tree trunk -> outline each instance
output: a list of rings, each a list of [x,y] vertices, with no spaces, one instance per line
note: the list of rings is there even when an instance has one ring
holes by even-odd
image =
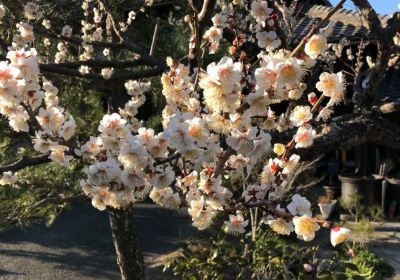
[[[141,250],[138,244],[136,230],[133,218],[133,207],[130,206],[126,209],[110,209],[108,210],[114,245],[115,247],[117,262],[119,266],[122,280],[141,280],[145,279],[145,271],[143,257]]]

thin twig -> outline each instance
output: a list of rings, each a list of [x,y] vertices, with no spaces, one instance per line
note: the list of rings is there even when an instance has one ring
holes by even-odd
[[[150,50],[149,55],[152,56],[154,55],[154,53],[156,46],[158,35],[160,27],[160,19],[161,18],[157,17],[155,26],[153,36]]]

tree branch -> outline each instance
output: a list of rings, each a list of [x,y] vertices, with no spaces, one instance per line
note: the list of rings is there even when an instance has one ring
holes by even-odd
[[[84,74],[80,74],[79,70],[62,67],[58,66],[58,64],[41,64],[39,66],[41,71],[45,72],[65,75],[74,77],[90,79],[99,80],[104,80],[101,74],[92,73]],[[134,72],[130,72],[122,73],[117,75],[113,75],[110,79],[104,81],[116,81],[123,80],[136,79],[156,76],[162,73],[163,69],[159,68],[150,69]]]
[[[20,159],[12,164],[6,166],[0,167],[0,173],[10,171],[14,173],[14,172],[18,171],[27,167],[34,166],[46,163],[51,162],[51,161],[48,155],[44,155],[40,156],[32,157],[24,156]]]
[[[190,48],[188,58],[189,56],[189,69],[193,69],[197,63],[198,55],[197,53],[200,48],[201,43],[201,39],[203,36],[204,30],[207,24],[210,20],[217,0],[203,0],[203,2],[197,0],[195,4],[192,0],[188,0],[197,17],[194,30],[195,34],[191,34],[196,36],[200,40],[196,40],[196,48]],[[201,7],[201,10],[198,8]]]
[[[81,66],[97,67],[102,68],[106,67],[119,68],[123,69],[124,68],[137,67],[135,66],[147,65],[145,60],[138,58],[140,59],[132,60],[121,61],[115,60],[109,60],[111,61],[105,60],[102,61],[98,60],[90,60],[74,62],[70,62],[49,64],[40,64],[40,66],[45,65],[53,67],[54,66],[64,68],[70,68],[75,69],[80,67]]]
[[[361,14],[367,23],[372,39],[376,40],[377,54],[375,64],[372,68],[366,70],[360,73],[356,73],[357,79],[355,79],[354,86],[354,94],[360,95],[360,105],[361,105],[369,110],[374,101],[375,95],[379,87],[385,76],[385,75],[391,55],[391,50],[394,44],[393,41],[393,36],[400,26],[400,18],[399,13],[395,13],[392,19],[388,21],[387,27],[383,28],[380,20],[375,10],[371,6],[368,0],[352,0],[356,7],[360,10]],[[362,86],[366,82],[367,86]]]
[[[145,65],[157,67],[164,69],[166,69],[165,63],[157,58],[148,54],[149,52],[144,51],[141,47],[137,46],[132,43],[125,40],[126,41],[120,42],[105,42],[101,41],[85,42],[95,47],[103,48],[120,49],[125,49],[136,54],[136,58],[139,59],[147,63]],[[82,45],[83,41],[82,39],[74,37],[69,37],[53,33],[38,27],[35,29],[35,33],[48,37],[61,40],[69,43],[78,45]]]
[[[168,163],[174,160],[175,159],[179,158],[181,155],[181,153],[179,152],[177,152],[166,158],[162,159],[159,160],[154,163],[154,166],[158,166],[163,164]]]

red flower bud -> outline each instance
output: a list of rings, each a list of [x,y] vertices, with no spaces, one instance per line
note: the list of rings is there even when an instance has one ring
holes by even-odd
[[[271,14],[269,18],[272,20],[275,20],[279,18],[278,14]]]

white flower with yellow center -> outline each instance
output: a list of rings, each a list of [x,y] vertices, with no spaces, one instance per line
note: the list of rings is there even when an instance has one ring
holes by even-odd
[[[231,121],[223,116],[224,115],[216,114],[206,114],[208,115],[204,115],[204,119],[205,119],[209,128],[210,129],[217,133],[225,134],[225,135],[229,134],[232,129]]]
[[[169,187],[174,180],[175,178],[175,173],[170,165],[164,169],[160,168],[157,168],[156,171],[157,172],[153,177],[149,179],[149,183],[154,187],[159,188]]]
[[[273,11],[271,8],[268,8],[268,4],[267,1],[254,1],[251,6],[251,14],[255,19],[257,22],[266,21],[267,19]]]
[[[284,144],[279,143],[275,143],[277,144],[274,144],[273,150],[275,154],[276,153],[279,157],[280,156],[284,153],[286,149]]]
[[[220,60],[218,64],[212,63],[207,66],[207,71],[208,77],[212,79],[215,83],[221,85],[223,90],[228,93],[232,92],[236,84],[240,82],[241,78],[241,72],[243,68],[242,64],[239,62],[233,62],[232,58],[225,56]]]
[[[36,137],[32,139],[33,145],[34,143],[34,149],[39,152],[42,153],[48,153],[50,149],[55,143],[50,140],[45,140],[41,137],[43,137],[43,133],[41,132],[37,132],[35,136]]]
[[[265,48],[268,52],[272,51],[277,48],[281,45],[281,41],[278,37],[275,31],[265,31],[261,32],[257,32],[256,35],[257,42],[259,47],[261,48]]]
[[[243,155],[232,155],[227,162],[227,164],[232,170],[231,176],[238,177],[242,176],[244,173],[245,169],[247,166],[250,160],[248,157],[244,157]]]
[[[327,39],[325,35],[321,34],[314,34],[308,41],[305,46],[304,52],[311,58],[313,59],[317,59],[319,55],[320,55],[326,51],[327,47]]]
[[[118,181],[121,173],[121,171],[117,163],[114,159],[108,157],[107,161],[97,162],[90,166],[89,167],[86,171],[87,177],[88,175],[88,180],[90,184],[96,186],[100,186],[109,183],[113,181]]]
[[[30,42],[34,40],[34,37],[33,28],[30,24],[25,22],[20,22],[22,23],[17,24],[17,27],[20,33],[20,35],[23,41],[26,42]]]
[[[245,228],[248,225],[249,221],[244,219],[243,215],[238,211],[236,214],[237,215],[229,215],[229,221],[225,221],[224,223],[228,232],[229,233],[235,235],[241,234],[245,232]]]
[[[9,115],[9,124],[12,129],[18,132],[21,131],[28,132],[29,130],[28,122],[27,121],[29,120],[29,116],[27,112],[25,110],[21,110],[17,109],[12,115]]]
[[[201,118],[196,117],[191,120],[185,121],[189,124],[188,133],[196,142],[199,146],[203,147],[206,143],[207,140],[209,136],[209,132],[207,128],[206,129],[206,124],[205,120]]]
[[[116,113],[114,113],[110,115],[108,114],[104,115],[102,121],[101,119],[99,127],[98,129],[102,134],[103,135],[114,137],[121,137],[126,136],[127,130],[126,125],[127,121],[123,119],[122,119],[120,115]]]
[[[242,65],[239,61],[234,63],[232,59],[224,56],[218,64],[212,63],[207,66],[207,74],[200,75],[199,85],[203,90],[204,100],[208,108],[212,111],[217,113],[222,112],[226,112],[233,113],[240,105],[240,86]]]
[[[185,121],[194,117],[192,116],[186,116],[185,114],[181,114],[178,112],[170,117],[169,120],[168,125],[165,131],[165,136],[173,147],[179,150],[183,153],[194,149],[194,145],[195,143],[193,137],[190,136],[188,132],[189,128],[189,124]]]
[[[101,147],[103,143],[102,139],[100,137],[96,137],[90,136],[90,140],[88,141],[83,145],[82,145],[80,150],[74,152],[76,152],[76,153],[84,158],[88,158],[96,156],[100,151]]]
[[[232,130],[231,135],[227,137],[226,142],[227,144],[239,153],[245,155],[253,150],[254,146],[253,140],[255,139],[257,132],[258,129],[256,127],[252,127],[247,130],[248,131],[242,132],[236,129]]]
[[[24,7],[24,15],[25,15],[27,19],[31,20],[35,19],[41,14],[39,10],[39,6],[35,3],[31,2],[27,2],[25,6]]]
[[[260,116],[264,115],[267,111],[268,109],[268,105],[271,104],[271,98],[262,91],[260,90],[251,93],[246,96],[246,100],[250,107],[246,112],[249,116]]]
[[[299,127],[294,137],[294,139],[296,143],[295,147],[298,148],[305,148],[310,147],[313,143],[316,133],[315,131],[311,126],[307,125],[308,126],[303,126]]]
[[[341,100],[343,99],[344,89],[344,80],[343,76],[341,72],[334,74],[336,73],[329,73],[325,72],[320,75],[319,80],[320,81],[316,83],[316,88],[326,96],[335,98],[335,100]]]
[[[222,31],[220,28],[213,26],[211,28],[206,31],[203,37],[205,39],[212,43],[214,42],[218,43],[222,37]]]
[[[76,125],[74,118],[71,116],[70,115],[68,121],[65,122],[62,127],[59,134],[60,134],[61,138],[62,136],[65,140],[69,140],[75,133]]]
[[[171,209],[175,209],[179,208],[181,201],[178,193],[173,193],[173,191],[170,187],[166,187],[164,188],[153,188],[149,196],[155,203],[163,207]]]
[[[268,152],[270,151],[271,147],[271,138],[270,134],[264,132],[261,129],[259,133],[253,141],[253,149],[249,152],[247,156],[251,159],[253,163],[255,163]]]
[[[194,220],[200,217],[205,205],[205,201],[204,196],[201,196],[200,199],[196,200],[192,200],[190,203],[190,207],[188,208],[188,212],[189,214],[192,218]]]
[[[168,142],[164,135],[165,134],[161,132],[155,136],[153,140],[150,144],[146,145],[146,147],[148,151],[154,158],[158,158],[163,157],[166,155],[168,144]]]
[[[297,127],[302,125],[305,123],[306,123],[312,119],[312,115],[311,110],[309,106],[296,106],[292,112],[289,118],[293,125],[297,126]]]
[[[351,230],[343,227],[339,227],[337,226],[332,228],[331,229],[330,238],[331,242],[334,247],[339,244],[343,242],[347,239],[348,239],[351,233]]]
[[[150,162],[151,158],[144,147],[133,141],[126,141],[128,142],[124,143],[119,154],[118,159],[123,165],[126,169],[131,169],[138,172],[143,170]]]
[[[115,202],[115,195],[113,192],[109,191],[107,187],[96,187],[92,188],[88,196],[92,196],[92,205],[96,208],[101,211],[105,210],[107,206],[118,206]]]
[[[250,125],[251,119],[249,115],[248,114],[244,114],[234,113],[235,114],[230,114],[229,117],[232,129],[235,129],[242,130],[246,128]]]
[[[262,93],[274,87],[275,86],[278,74],[276,71],[267,67],[260,67],[262,68],[258,68],[255,70],[256,86],[256,90],[258,91],[262,91]]]
[[[200,230],[204,230],[211,226],[213,219],[215,215],[215,211],[210,207],[207,208],[207,209],[201,212],[198,218],[194,219],[192,225],[196,227],[196,228]]]
[[[70,161],[73,157],[69,155],[66,155],[66,152],[69,151],[69,147],[62,145],[56,145],[50,148],[50,150],[51,152],[49,157],[52,161],[57,163],[65,167],[68,167]]]
[[[299,83],[304,73],[304,70],[302,64],[295,58],[289,58],[282,62],[277,64],[277,69],[278,75],[277,79],[278,83],[282,86],[284,86],[287,84]]]
[[[271,159],[270,163],[264,166],[263,171],[261,174],[261,182],[266,185],[270,185],[275,179],[275,176],[272,170],[270,165],[272,161]],[[277,164],[276,163],[272,163],[272,164],[277,166]]]
[[[144,172],[135,172],[132,170],[126,170],[126,169],[122,171],[121,176],[122,183],[127,187],[132,189],[143,186],[145,183],[144,179],[143,179],[145,175]]]
[[[283,168],[282,173],[283,174],[288,175],[292,173],[296,168],[300,160],[300,156],[296,154],[292,154],[289,159],[284,161],[280,161],[280,167]]]
[[[113,68],[104,68],[101,70],[101,74],[103,78],[103,79],[107,80],[111,78],[113,74],[114,70]]]
[[[214,14],[216,15],[210,19],[212,20],[214,26],[219,27],[225,27],[226,25],[226,20],[227,20],[225,15],[220,13],[216,13],[218,14]]]
[[[290,234],[294,229],[292,221],[288,222],[280,218],[277,219],[269,220],[268,219],[267,223],[271,228],[273,231],[281,235],[290,235]]]
[[[13,175],[11,171],[5,171],[7,172],[3,172],[2,176],[0,176],[0,185],[13,185],[18,180],[16,176]]]
[[[64,120],[63,109],[58,107],[51,107],[46,110],[42,108],[39,109],[39,114],[36,118],[43,129],[45,131],[51,134],[59,132],[64,122]]]
[[[314,219],[306,215],[304,215],[300,217],[296,216],[293,219],[293,223],[295,228],[295,232],[298,236],[300,238],[308,242],[308,241],[312,241],[315,237],[315,233],[320,227],[314,220]]]
[[[293,194],[292,200],[287,206],[288,211],[293,215],[306,215],[311,217],[312,215],[312,213],[310,209],[311,208],[311,204],[306,198],[301,196],[297,194],[295,194],[294,196]]]

